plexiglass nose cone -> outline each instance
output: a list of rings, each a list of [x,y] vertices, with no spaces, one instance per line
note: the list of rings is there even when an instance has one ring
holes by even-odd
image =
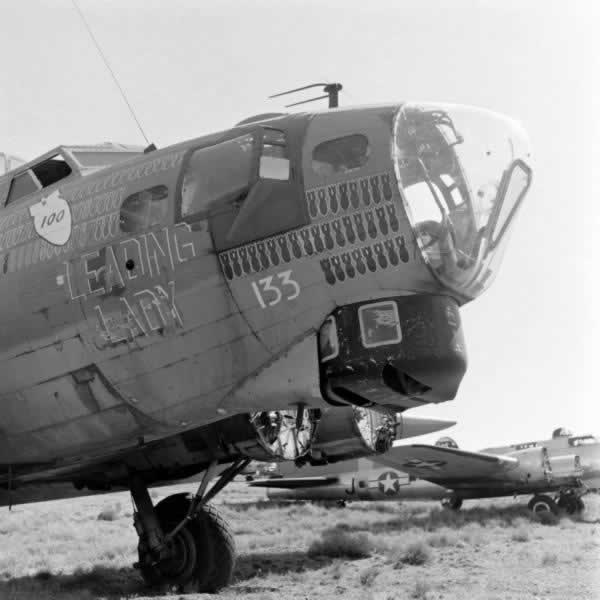
[[[519,207],[531,183],[531,154],[527,136],[518,122],[499,114],[474,107],[406,104],[397,113],[394,128],[394,165],[405,208],[411,222],[420,251],[436,278],[449,288],[472,299],[491,283],[502,255],[503,247]]]

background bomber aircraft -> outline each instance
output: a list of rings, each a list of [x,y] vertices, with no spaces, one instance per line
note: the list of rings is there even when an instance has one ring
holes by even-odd
[[[435,445],[420,444],[395,446],[382,455],[370,458],[360,458],[330,466],[294,468],[284,463],[271,473],[271,479],[252,481],[251,486],[268,488],[267,493],[270,499],[319,500],[334,500],[341,504],[351,500],[408,500],[441,499],[444,506],[458,510],[465,499],[485,498],[533,494],[528,506],[533,512],[565,510],[569,515],[584,510],[583,495],[600,489],[600,439],[590,435],[575,436],[560,427],[554,431],[551,439],[489,448],[476,452],[461,450],[450,437],[441,438]]]
[[[266,462],[290,460],[320,464],[387,451],[395,436],[397,412],[454,398],[467,365],[459,308],[489,287],[531,177],[529,143],[519,124],[498,114],[470,107],[399,103],[377,106],[252,117],[230,129],[157,150],[122,146],[60,146],[0,177],[0,303],[3,324],[0,339],[0,441],[2,504],[60,496],[55,484],[70,483],[76,493],[129,488],[135,504],[134,524],[139,536],[139,567],[146,581],[202,591],[215,591],[228,583],[236,560],[232,536],[208,501],[253,459]],[[153,507],[147,485],[186,477],[206,471],[195,495],[172,495]]]

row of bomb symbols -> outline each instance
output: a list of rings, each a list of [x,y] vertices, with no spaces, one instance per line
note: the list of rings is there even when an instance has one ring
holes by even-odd
[[[330,258],[322,259],[320,263],[327,282],[331,285],[348,279],[352,279],[359,275],[363,275],[368,271],[375,273],[378,269],[383,270],[391,266],[398,266],[400,262],[407,263],[409,259],[409,253],[403,236],[399,236],[392,240],[387,240],[373,245],[355,249]]]
[[[334,215],[341,211],[346,211],[350,208],[356,210],[360,206],[367,207],[390,201],[393,196],[390,174],[384,173],[354,180],[342,182],[307,191],[306,197],[310,219]]]
[[[292,260],[355,244],[377,239],[399,231],[400,225],[394,204],[388,204],[372,210],[342,217],[330,222],[309,226],[297,231],[229,251],[220,255],[221,264],[227,279],[249,275],[283,264],[288,263]]]

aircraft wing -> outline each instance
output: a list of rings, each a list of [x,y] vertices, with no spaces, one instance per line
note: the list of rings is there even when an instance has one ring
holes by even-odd
[[[248,485],[251,487],[265,487],[272,488],[295,489],[326,486],[339,483],[339,477],[334,477],[318,476],[315,477],[282,478],[278,477],[253,481]]]
[[[423,479],[438,483],[446,483],[454,481],[468,481],[493,478],[518,466],[519,462],[516,458],[507,456],[468,451],[445,447],[426,445],[395,446],[386,453],[374,458],[377,462]]]

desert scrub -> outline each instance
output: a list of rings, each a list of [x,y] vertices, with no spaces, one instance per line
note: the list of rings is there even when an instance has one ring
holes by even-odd
[[[524,529],[520,529],[512,533],[511,537],[512,541],[519,542],[525,542],[529,541],[529,533]]]
[[[420,541],[418,542],[412,543],[402,549],[396,551],[390,561],[395,569],[399,569],[406,565],[419,566],[425,564],[431,560],[431,552],[424,542]]]
[[[380,572],[380,569],[374,565],[373,565],[361,571],[359,578],[361,585],[366,587],[370,587],[373,583]]]
[[[121,505],[118,501],[114,506],[105,507],[98,515],[96,520],[114,521],[120,518],[121,509]]]
[[[447,531],[442,531],[435,534],[430,535],[426,542],[432,547],[442,547],[455,546],[458,541],[458,536],[453,531],[449,530]]]
[[[365,558],[370,556],[373,549],[373,545],[366,533],[353,533],[337,528],[325,530],[322,534],[322,538],[311,543],[308,550],[308,555],[312,557],[317,556],[325,556],[335,558]]]
[[[417,581],[413,590],[411,594],[411,598],[418,600],[429,600],[431,597],[429,593],[431,588],[430,584],[425,580]]]
[[[534,513],[533,512],[531,516],[533,520],[543,525],[550,526],[555,526],[559,524],[561,520],[559,516],[550,511],[542,511],[540,512]]]

